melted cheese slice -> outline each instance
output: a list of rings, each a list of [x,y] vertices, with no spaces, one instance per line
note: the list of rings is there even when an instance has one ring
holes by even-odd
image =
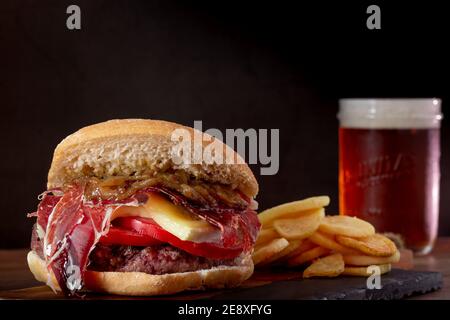
[[[111,220],[120,217],[136,217],[151,218],[160,226],[165,230],[182,240],[197,242],[214,242],[220,240],[220,231],[216,228],[204,220],[200,219],[192,214],[182,207],[178,206],[156,193],[148,193],[148,199],[146,203],[138,207],[128,206],[123,206],[116,209],[112,214]]]

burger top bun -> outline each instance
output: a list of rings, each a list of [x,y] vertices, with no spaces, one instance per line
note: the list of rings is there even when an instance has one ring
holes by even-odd
[[[133,119],[118,119],[104,122],[85,127],[68,136],[56,147],[48,177],[47,188],[54,188],[81,177],[94,177],[103,178],[111,176],[152,175],[172,169],[177,170],[182,170],[195,177],[210,182],[231,185],[250,197],[255,197],[258,192],[258,184],[251,170],[239,155],[219,140],[205,134],[199,137],[205,151],[206,146],[213,142],[223,150],[223,163],[218,163],[202,159],[201,163],[185,163],[174,158],[174,148],[180,141],[172,141],[172,133],[177,129],[184,129],[194,142],[194,131],[201,134],[192,128],[169,122],[157,120]]]

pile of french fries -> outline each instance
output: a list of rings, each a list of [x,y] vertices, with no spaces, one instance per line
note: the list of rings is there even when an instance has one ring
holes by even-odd
[[[335,277],[340,275],[367,276],[371,274],[369,266],[378,266],[380,275],[391,270],[391,264],[399,261],[400,254],[395,244],[388,238],[381,234],[376,233],[375,228],[369,223],[358,218],[340,215],[326,216],[324,207],[328,206],[330,199],[326,196],[319,196],[284,204],[271,208],[260,213],[259,217],[262,227],[258,237],[253,255],[253,260],[256,267],[262,267],[274,265],[283,265],[289,267],[307,267],[303,272],[303,277]]]

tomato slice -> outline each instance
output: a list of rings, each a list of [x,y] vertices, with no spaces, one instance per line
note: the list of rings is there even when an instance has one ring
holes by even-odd
[[[197,243],[189,241],[185,241],[180,239],[162,228],[151,219],[136,217],[123,217],[115,220],[115,223],[123,229],[132,230],[140,234],[169,244],[193,255],[214,259],[229,259],[237,257],[243,250],[243,247],[227,248],[223,247],[220,243],[210,243],[206,242],[202,243]]]
[[[161,244],[162,242],[154,238],[147,235],[144,235],[132,230],[126,229],[119,227],[115,226],[111,226],[107,234],[101,237],[99,242],[103,244],[110,245],[119,245],[142,246],[149,246]]]

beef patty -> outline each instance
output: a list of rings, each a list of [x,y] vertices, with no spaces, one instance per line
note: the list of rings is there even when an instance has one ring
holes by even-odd
[[[210,259],[192,255],[168,244],[146,247],[124,246],[109,246],[98,244],[90,255],[90,262],[88,268],[89,270],[100,271],[137,272],[141,272],[158,275],[163,274],[195,271],[214,267],[222,265],[230,266],[236,264],[235,259],[222,260]]]
[[[88,270],[108,272],[140,272],[158,275],[162,274],[186,272],[208,269],[218,266],[229,266],[236,265],[239,258],[222,260],[210,259],[192,255],[168,244],[145,247],[114,245],[104,245],[99,243],[90,254],[89,259]],[[36,226],[34,226],[32,234],[31,248],[44,260],[43,249],[43,240],[40,240],[37,235]]]

